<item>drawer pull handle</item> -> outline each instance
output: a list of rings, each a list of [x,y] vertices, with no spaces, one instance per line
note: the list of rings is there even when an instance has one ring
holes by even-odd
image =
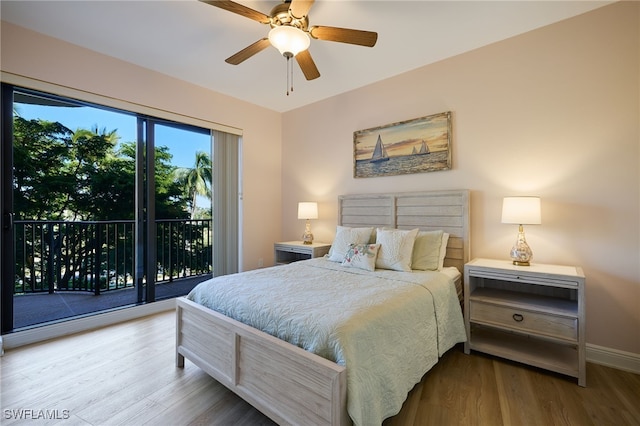
[[[516,322],[522,322],[524,318],[523,315],[519,314],[513,314],[512,317]]]

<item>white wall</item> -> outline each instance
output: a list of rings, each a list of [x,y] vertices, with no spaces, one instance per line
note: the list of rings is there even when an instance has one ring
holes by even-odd
[[[471,189],[471,256],[506,259],[517,234],[517,226],[500,224],[502,197],[509,195],[539,195],[542,199],[542,225],[525,227],[536,262],[581,265],[587,277],[587,343],[640,354],[640,130],[639,5],[635,2],[622,2],[338,96],[284,114],[282,168],[282,239],[299,239],[305,224],[296,218],[297,201],[318,200],[320,218],[311,224],[317,241],[332,241],[337,221],[337,198],[339,194],[465,188]],[[452,110],[453,114],[453,170],[391,177],[353,179],[353,131]]]

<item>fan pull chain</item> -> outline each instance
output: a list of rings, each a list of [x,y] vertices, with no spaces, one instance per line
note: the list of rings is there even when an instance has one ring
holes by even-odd
[[[287,90],[286,95],[289,96],[290,92],[293,92],[293,64],[290,60],[293,56],[290,52],[286,52],[282,55],[285,56],[287,61],[286,65],[287,71]]]
[[[290,67],[289,67],[291,78],[291,87],[290,91],[293,92],[294,88],[293,90],[294,83],[293,85],[293,71],[294,65],[293,61],[289,61],[290,63]]]

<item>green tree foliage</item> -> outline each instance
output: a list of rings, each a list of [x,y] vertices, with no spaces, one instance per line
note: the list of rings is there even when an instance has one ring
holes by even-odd
[[[14,203],[20,219],[51,220],[98,220],[133,219],[135,212],[135,141],[118,144],[119,138],[116,132],[97,128],[72,131],[61,124],[40,120],[26,120],[16,115],[14,122]],[[176,167],[171,165],[172,157],[167,147],[158,147],[155,151],[156,217],[161,218],[186,218],[190,215],[187,206],[190,201],[185,195],[180,182],[174,178]]]
[[[17,116],[14,120],[14,196],[15,210],[19,215],[19,219],[60,219],[64,211],[65,202],[71,197],[66,194],[72,193],[74,179],[66,168],[61,166],[63,159],[69,156],[72,132],[61,124],[38,120],[26,120]]]

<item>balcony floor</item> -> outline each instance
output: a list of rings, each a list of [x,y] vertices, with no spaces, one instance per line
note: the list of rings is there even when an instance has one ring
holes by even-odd
[[[53,294],[45,293],[26,294],[14,296],[14,330],[59,320],[96,313],[101,311],[137,304],[137,288],[107,291],[98,296],[86,292],[57,292]],[[156,300],[160,300],[185,295],[197,284],[211,277],[211,275],[179,279],[169,282],[157,283],[155,288],[156,292]]]

